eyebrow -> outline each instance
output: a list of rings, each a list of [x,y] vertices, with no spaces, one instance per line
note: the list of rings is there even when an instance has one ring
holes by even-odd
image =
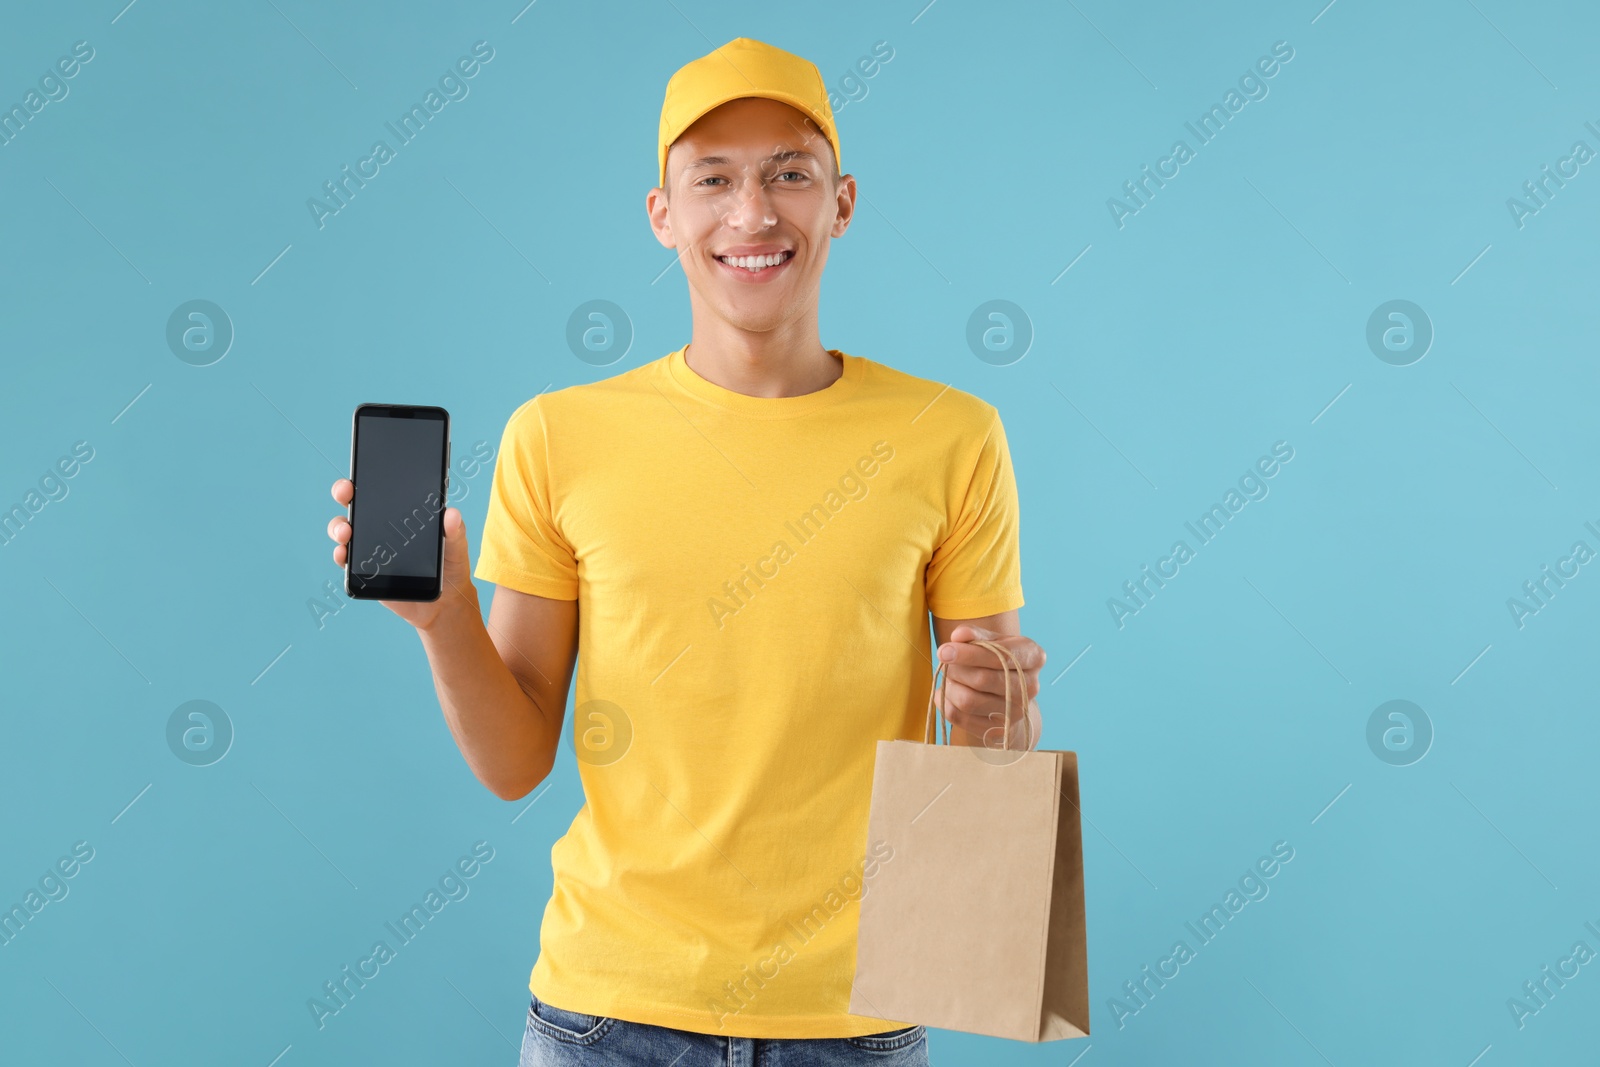
[[[786,149],[774,153],[762,162],[789,162],[797,160],[805,160],[815,163],[820,163],[818,157],[809,151],[793,149]],[[698,168],[730,165],[732,161],[728,157],[711,155],[700,157],[687,164],[684,169],[686,171]]]

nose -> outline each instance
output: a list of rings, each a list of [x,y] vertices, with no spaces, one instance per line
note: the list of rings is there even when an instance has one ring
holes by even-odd
[[[730,227],[752,233],[760,232],[776,225],[777,219],[772,207],[769,193],[763,181],[758,176],[744,181],[735,195],[735,205],[725,220]]]

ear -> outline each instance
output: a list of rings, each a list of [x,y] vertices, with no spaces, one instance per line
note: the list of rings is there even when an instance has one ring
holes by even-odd
[[[857,192],[856,181],[852,175],[846,174],[841,177],[837,192],[837,215],[830,232],[831,237],[836,238],[843,236],[853,219]]]
[[[666,248],[676,248],[676,242],[669,219],[668,209],[669,205],[664,188],[656,187],[648,191],[646,199],[646,209],[651,227],[658,241]]]

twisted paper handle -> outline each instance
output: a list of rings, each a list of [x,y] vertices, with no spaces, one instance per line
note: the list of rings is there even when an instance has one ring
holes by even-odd
[[[924,742],[938,744],[942,735],[944,744],[949,745],[949,725],[948,716],[936,716],[935,693],[939,693],[940,703],[947,701],[948,665],[940,660],[935,672],[934,684],[930,689],[927,723],[925,727]],[[1003,675],[1005,699],[1003,749],[1009,750],[1009,737],[1012,719],[1011,710],[1012,705],[1010,672],[1014,670],[1020,683],[1025,682],[1025,675],[1014,653],[1004,645],[989,640],[978,640],[971,643],[988,648],[999,658]],[[1022,718],[1028,729],[1028,751],[1033,747],[1031,724],[1027,716],[1027,700],[1022,701]],[[936,717],[939,725],[935,726]]]

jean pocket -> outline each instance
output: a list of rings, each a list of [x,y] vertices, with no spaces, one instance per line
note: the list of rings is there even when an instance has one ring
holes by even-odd
[[[531,1000],[528,1018],[529,1027],[539,1033],[555,1040],[574,1045],[590,1045],[597,1041],[614,1026],[616,1020],[609,1017],[567,1011],[544,1002],[535,996]]]
[[[892,1051],[908,1047],[925,1038],[925,1025],[915,1025],[907,1028],[879,1033],[849,1037],[844,1040],[860,1049],[876,1051]]]

